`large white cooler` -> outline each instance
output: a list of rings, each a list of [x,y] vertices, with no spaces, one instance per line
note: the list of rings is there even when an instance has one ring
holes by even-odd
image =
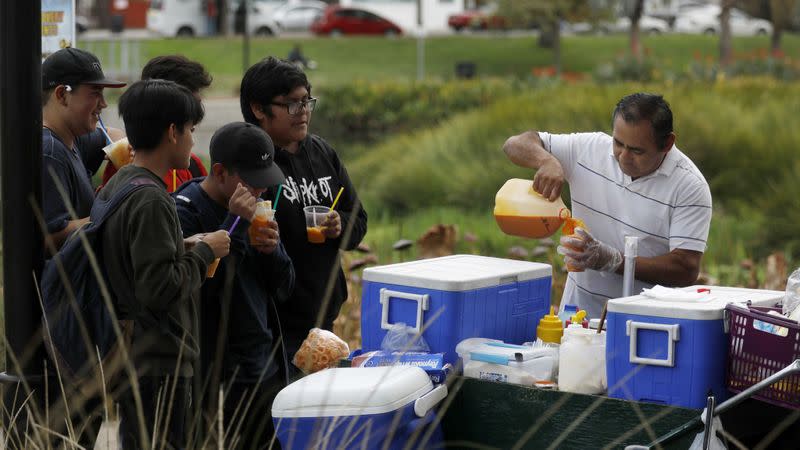
[[[445,362],[454,363],[458,357],[454,347],[463,339],[477,337],[497,339],[513,345],[535,340],[537,323],[549,311],[552,269],[548,264],[471,255],[454,255],[443,257],[369,268],[363,271],[362,310],[362,346],[365,351],[378,350],[388,329],[395,323],[404,323],[421,332],[431,351],[445,353]]]
[[[443,436],[432,409],[448,395],[445,384],[434,388],[427,374],[421,368],[406,366],[361,368],[334,368],[315,373],[296,381],[280,391],[273,402],[272,415],[277,436],[283,449],[323,449],[356,448],[378,449],[433,448],[442,446]]]
[[[609,300],[607,325],[606,360],[609,397],[695,408],[704,408],[709,390],[720,403],[730,396],[726,388],[726,363],[728,352],[727,325],[723,316],[726,304],[750,302],[754,305],[772,305],[784,298],[784,292],[712,286],[694,286],[680,289],[684,293],[695,293],[696,299],[652,298],[641,295]]]

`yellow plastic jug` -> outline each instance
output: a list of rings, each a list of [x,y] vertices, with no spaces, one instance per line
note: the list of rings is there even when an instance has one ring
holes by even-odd
[[[507,234],[516,236],[532,238],[542,238],[552,236],[563,223],[569,212],[561,199],[559,198],[551,202],[533,190],[532,181],[527,179],[509,179],[496,194],[495,202],[494,215],[500,229]]]

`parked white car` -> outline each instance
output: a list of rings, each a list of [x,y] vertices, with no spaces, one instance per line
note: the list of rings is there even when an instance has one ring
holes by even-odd
[[[707,34],[712,35],[720,33],[720,14],[721,8],[717,5],[709,5],[707,6],[688,10],[678,15],[675,22],[675,31],[680,33],[697,34]],[[771,34],[773,29],[772,25],[769,21],[752,17],[737,9],[731,9],[730,20],[731,31],[733,35],[741,36],[764,35]]]
[[[569,25],[568,31],[578,34],[598,33],[602,34],[617,33],[627,33],[630,29],[631,22],[629,17],[623,16],[613,22],[607,21],[602,21],[596,24],[585,22],[574,23]],[[641,32],[645,34],[656,35],[669,32],[670,28],[668,21],[645,15],[640,18],[639,25]]]
[[[303,0],[296,3],[294,2],[285,4],[275,9],[272,13],[271,19],[277,26],[280,31],[308,31],[312,23],[323,14],[328,5],[322,1],[308,0]]]
[[[642,33],[652,35],[656,35],[670,32],[670,27],[668,22],[664,20],[650,16],[644,15],[639,19],[639,28]],[[625,16],[626,17],[620,17],[616,22],[610,23],[603,23],[599,26],[602,31],[616,33],[628,32],[630,29],[631,22],[629,17]]]
[[[203,13],[203,5],[201,0],[151,0],[147,15],[147,28],[164,36],[170,36],[189,37],[207,34],[207,21]]]
[[[277,9],[285,4],[285,0],[249,0],[250,9],[248,20],[248,30],[251,35],[262,36],[270,36],[279,34],[280,29],[273,19],[273,14]],[[238,9],[238,2],[234,1],[232,7],[234,20],[236,20],[236,12]]]

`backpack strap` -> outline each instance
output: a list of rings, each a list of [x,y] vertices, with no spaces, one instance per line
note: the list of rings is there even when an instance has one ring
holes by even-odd
[[[188,169],[191,174],[192,178],[196,178],[204,176],[204,175],[201,171],[199,166],[198,165],[198,161],[193,157],[191,158],[190,159],[189,167]]]
[[[95,229],[101,227],[107,218],[113,214],[119,207],[130,195],[139,190],[146,187],[158,187],[158,183],[151,179],[146,177],[138,177],[131,180],[108,199],[104,200],[96,199],[92,207],[90,214],[90,220],[94,225]]]

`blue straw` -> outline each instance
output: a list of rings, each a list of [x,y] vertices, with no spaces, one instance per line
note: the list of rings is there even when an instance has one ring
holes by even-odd
[[[109,144],[113,143],[112,139],[108,133],[101,117],[98,116],[101,129],[101,130],[105,136]]]
[[[277,210],[278,201],[279,201],[281,195],[283,184],[280,184],[278,189],[277,192],[275,199],[273,203],[273,210]]]
[[[237,216],[234,222],[228,231],[229,236],[233,231],[234,231],[240,220],[240,216]]]

